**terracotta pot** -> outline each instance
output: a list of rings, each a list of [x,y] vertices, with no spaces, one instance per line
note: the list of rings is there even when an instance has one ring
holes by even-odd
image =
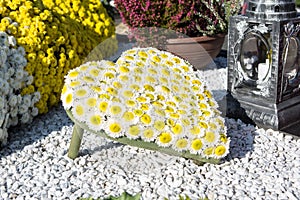
[[[166,46],[167,50],[183,58],[190,62],[196,69],[200,69],[206,67],[206,65],[212,62],[214,58],[218,55],[221,49],[224,42],[225,36],[225,34],[219,34],[215,36],[206,36],[186,38],[169,39],[167,40],[167,44]]]

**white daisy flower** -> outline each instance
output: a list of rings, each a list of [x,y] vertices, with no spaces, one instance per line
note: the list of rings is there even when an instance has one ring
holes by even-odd
[[[140,124],[134,124],[136,125],[131,125],[126,128],[125,134],[128,138],[133,139],[138,139],[142,134],[143,130],[142,126],[138,125]]]
[[[108,104],[108,108],[107,112],[110,117],[111,115],[111,118],[118,118],[122,117],[125,111],[126,111],[126,106],[125,108],[124,104],[116,102],[110,102],[109,106]]]
[[[172,133],[168,132],[162,132],[157,136],[156,141],[156,143],[160,146],[164,147],[168,147],[172,145],[174,141],[174,139]]]
[[[99,131],[103,129],[103,126],[104,120],[100,114],[93,112],[87,112],[87,116],[86,121],[87,126],[92,130],[97,131]]]
[[[141,136],[142,140],[146,141],[147,142],[153,142],[156,138],[159,132],[150,127],[146,127],[148,128],[144,128],[141,133]]]
[[[124,135],[125,130],[126,131],[122,125],[119,120],[115,119],[109,119],[106,123],[104,129],[107,135],[114,138],[118,138]]]
[[[174,142],[173,146],[172,147],[177,151],[181,152],[189,149],[190,143],[188,142],[190,142],[187,138],[181,137],[179,138],[177,138]]]

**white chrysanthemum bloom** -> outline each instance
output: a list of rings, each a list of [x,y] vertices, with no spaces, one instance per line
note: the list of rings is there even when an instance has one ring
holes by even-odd
[[[66,76],[65,75],[65,80],[68,81],[72,82],[70,81],[74,80],[78,80],[78,76],[80,75],[80,70],[77,68],[70,70]]]
[[[214,132],[210,130],[206,130],[204,135],[203,140],[202,140],[204,144],[208,144],[208,146],[215,145],[218,141],[219,138],[217,134]]]
[[[8,74],[6,75],[10,77],[14,75],[15,71],[16,70],[12,67],[8,69],[7,72]]]
[[[38,108],[34,107],[31,109],[31,115],[34,117],[38,115]]]
[[[118,95],[125,100],[135,99],[134,98],[134,91],[131,89],[127,87],[125,87],[119,90],[118,91],[119,94]]]
[[[0,31],[0,46],[7,46],[8,47],[9,46],[9,42],[7,33]]]
[[[125,134],[128,138],[132,139],[136,139],[140,138],[143,132],[143,127],[141,125],[137,124],[135,124],[128,126],[125,130]]]
[[[203,142],[201,138],[190,138],[189,140],[189,144],[190,144],[188,148],[191,153],[198,154],[202,154],[203,148],[204,147]]]
[[[39,92],[35,92],[34,94],[33,92],[33,96],[32,100],[34,103],[38,102],[41,97],[41,94]]]
[[[85,86],[80,86],[74,89],[73,94],[74,92],[74,99],[78,100],[81,99],[86,99],[91,96],[94,96],[94,92],[91,91],[92,87],[91,87],[84,85]]]
[[[27,76],[26,79],[26,84],[28,85],[32,84],[34,79],[33,76],[29,75],[31,76]]]
[[[11,95],[9,98],[9,106],[13,107],[17,105],[18,101],[18,99],[16,95]]]
[[[89,112],[87,113],[86,122],[87,126],[92,130],[99,131],[103,129],[103,126],[104,120],[100,114],[93,112]]]
[[[24,114],[23,112],[21,119],[20,118],[22,124],[23,123],[27,123],[31,121],[32,119],[33,118],[29,116],[31,115],[27,112],[25,112]]]
[[[65,109],[69,109],[73,106],[73,102],[74,98],[73,97],[73,93],[71,92],[66,92],[66,93],[61,96],[61,97],[63,104],[63,105]]]
[[[24,95],[22,99],[22,104],[26,106],[27,107],[31,107],[32,106],[32,102],[31,97],[32,99],[31,95]]]
[[[27,105],[23,104],[24,105],[19,105],[18,110],[20,111],[17,113],[21,114],[25,115],[23,114],[28,113],[28,109],[29,107]]]
[[[18,53],[23,56],[27,55],[26,54],[25,48],[21,46],[20,45],[17,49]]]
[[[118,138],[124,135],[125,130],[123,126],[122,125],[119,120],[115,119],[109,119],[105,124],[104,128],[105,132],[109,135],[108,136],[115,138]]]
[[[10,61],[11,66],[13,67],[24,66],[22,67],[26,66],[27,62],[27,61],[24,57],[23,55],[19,54],[17,50],[15,50],[15,54],[12,55]]]
[[[20,70],[20,69],[15,72],[16,79],[20,80],[21,79],[22,79],[24,74],[23,71],[24,70]]]
[[[175,140],[173,146],[173,147],[175,150],[180,152],[185,151],[189,149],[190,143],[189,139],[184,137],[180,137],[176,139]]]
[[[126,106],[125,108],[124,104],[117,102],[110,102],[110,103],[107,110],[108,115],[112,118],[118,118],[122,117],[125,111],[126,111]]]
[[[162,132],[158,135],[156,139],[156,143],[160,146],[164,147],[168,147],[172,145],[173,145],[174,140],[174,136],[170,132],[166,131],[167,132]]]
[[[153,142],[157,137],[159,133],[159,132],[155,130],[154,131],[152,127],[146,127],[145,129],[144,127],[144,131],[143,129],[141,135],[142,140],[146,141],[147,142]]]
[[[89,115],[88,117],[88,108],[79,101],[74,101],[73,107],[72,107],[71,111],[74,117],[79,120],[79,121],[84,122],[88,119]],[[102,116],[101,118],[103,118]]]
[[[10,115],[8,116],[13,117],[17,117],[18,113],[18,107],[15,107],[11,109],[9,113]]]

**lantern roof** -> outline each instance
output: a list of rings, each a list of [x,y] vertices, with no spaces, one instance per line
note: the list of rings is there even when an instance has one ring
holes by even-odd
[[[297,13],[296,9],[295,0],[247,0],[247,4],[246,15],[250,18],[252,18],[260,20],[281,20],[293,18],[297,17]]]

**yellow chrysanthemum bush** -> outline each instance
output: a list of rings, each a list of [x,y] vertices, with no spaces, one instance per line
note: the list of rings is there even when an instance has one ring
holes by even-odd
[[[70,71],[66,77],[61,98],[65,109],[75,124],[73,135],[79,133],[78,129],[85,129],[99,134],[110,139],[134,146],[155,150],[204,162],[215,162],[229,153],[229,139],[226,135],[226,128],[224,124],[224,120],[220,115],[217,103],[203,81],[194,73],[193,68],[188,62],[166,51],[161,51],[154,48],[134,48],[124,52],[116,62],[106,61],[88,62]]]
[[[49,107],[59,102],[63,83],[63,79],[69,70],[79,66],[90,52],[100,43],[109,38],[114,38],[110,43],[106,43],[105,51],[101,52],[102,54],[100,58],[104,58],[117,49],[117,42],[115,38],[115,28],[112,20],[99,0],[68,0],[64,1],[60,0],[2,0],[0,3],[0,30],[14,36],[17,44],[24,47],[27,64],[24,69],[28,72],[28,75],[33,77],[33,82],[20,90],[22,96],[40,92],[41,98],[35,105],[38,109],[39,113],[46,113]]]

